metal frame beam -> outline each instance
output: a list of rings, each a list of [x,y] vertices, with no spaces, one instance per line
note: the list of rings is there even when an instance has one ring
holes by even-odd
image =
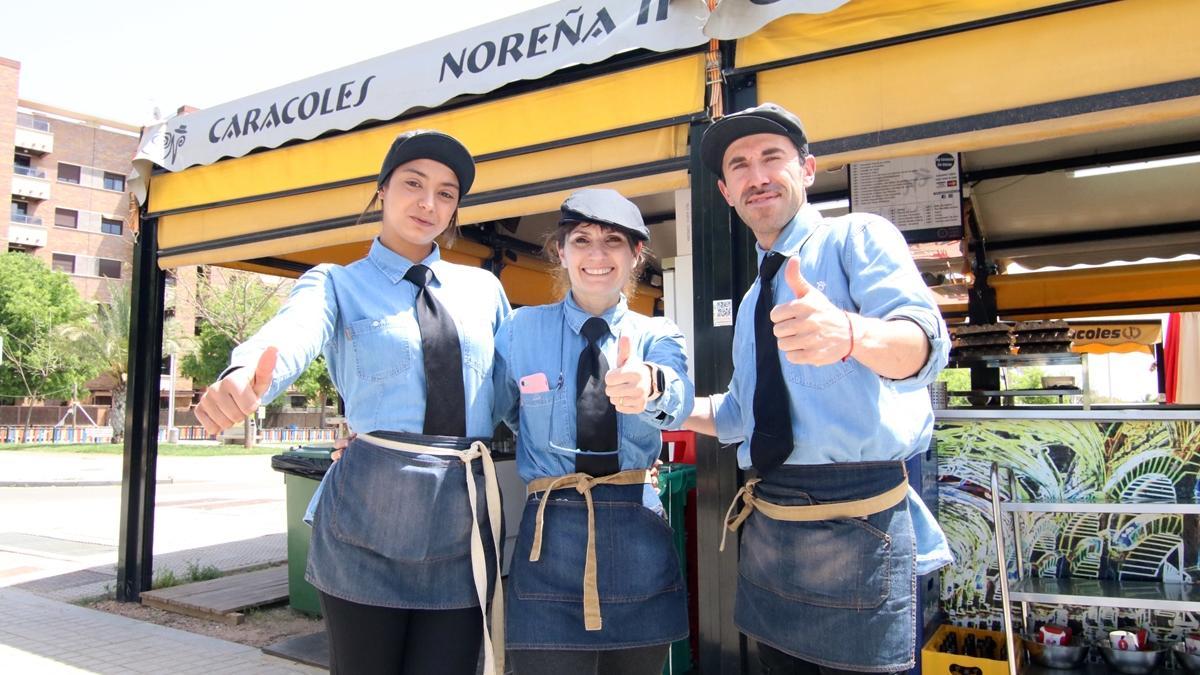
[[[151,589],[157,448],[165,281],[165,274],[158,267],[157,218],[142,219],[134,250],[125,437],[122,479],[116,598],[123,602],[137,602],[141,592]]]
[[[731,301],[735,317],[742,295],[756,276],[756,261],[753,236],[721,196],[716,184],[717,177],[704,166],[699,156],[700,138],[707,124],[695,124],[690,131],[693,263],[696,273],[694,285],[695,346],[696,374],[696,395],[703,396],[726,391],[733,372],[733,327],[713,325],[714,301]],[[747,654],[745,641],[733,623],[733,606],[737,581],[737,545],[729,546],[724,553],[718,551],[727,506],[736,493],[742,477],[733,448],[721,448],[715,438],[699,437],[697,455],[697,524],[699,631],[698,671],[713,675],[754,672],[746,669]],[[754,75],[739,78],[726,97],[729,112],[758,104]]]

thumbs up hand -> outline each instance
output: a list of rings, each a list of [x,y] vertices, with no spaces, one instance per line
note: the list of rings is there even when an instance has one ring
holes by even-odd
[[[261,398],[270,387],[278,354],[277,347],[268,347],[263,353],[254,369],[239,368],[208,387],[195,409],[196,416],[209,434],[214,435],[238,423],[257,410],[261,403]]]
[[[650,370],[640,358],[631,356],[631,340],[629,336],[623,335],[618,338],[618,350],[617,363],[605,376],[606,393],[618,413],[637,414],[645,411],[651,391]]]
[[[849,356],[853,344],[851,315],[837,307],[821,292],[808,283],[801,273],[799,261],[791,257],[784,270],[784,279],[795,295],[796,299],[776,305],[770,315],[779,347],[790,363],[821,366],[831,364]]]

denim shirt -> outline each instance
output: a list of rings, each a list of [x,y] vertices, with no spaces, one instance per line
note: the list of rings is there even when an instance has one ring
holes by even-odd
[[[946,364],[950,343],[947,329],[931,293],[922,280],[900,232],[888,221],[873,214],[857,213],[829,219],[806,203],[777,238],[771,250],[799,258],[804,278],[839,308],[870,318],[910,320],[929,338],[930,352],[927,361],[915,375],[898,381],[882,377],[853,359],[824,366],[799,365],[788,362],[782,350],[779,355],[790,402],[794,448],[786,463],[795,464],[905,460],[929,447],[934,417],[926,388]],[[750,468],[750,441],[754,429],[753,396],[756,385],[754,311],[761,287],[757,278],[742,300],[736,319],[733,351],[734,373],[727,393],[711,396],[717,433],[722,444],[740,443],[738,458],[741,468]],[[911,488],[908,501],[918,541],[918,571],[923,574],[951,561],[949,549],[937,523]],[[775,279],[774,298],[776,305],[795,298],[781,271]],[[759,263],[767,252],[756,246]]]
[[[230,366],[254,367],[263,350],[272,345],[280,349],[272,383],[262,400],[268,402],[287,389],[319,353],[324,354],[332,380],[344,400],[349,427],[356,432],[387,431],[423,433],[426,385],[420,334],[415,307],[416,287],[403,277],[413,263],[375,240],[366,257],[344,266],[322,263],[299,278],[281,310],[250,339],[234,349]],[[497,278],[486,270],[443,262],[437,244],[422,263],[434,271],[430,290],[450,312],[458,328],[466,402],[466,435],[491,438],[493,431],[493,386],[494,334],[511,307]]]
[[[576,377],[579,355],[587,340],[579,333],[583,324],[592,315],[580,308],[570,295],[556,304],[518,308],[504,321],[496,337],[496,417],[517,432],[517,472],[526,483],[540,477],[565,475],[575,471],[576,437]],[[618,413],[618,453],[621,470],[649,468],[661,453],[661,429],[678,429],[694,405],[694,386],[687,378],[686,340],[670,319],[645,317],[629,310],[625,297],[602,315],[611,329],[599,344],[610,366],[615,368],[619,336],[630,336],[632,354],[663,369],[667,385],[661,396],[648,403],[646,411],[635,415]],[[519,383],[523,377],[544,374],[549,391],[522,392]]]

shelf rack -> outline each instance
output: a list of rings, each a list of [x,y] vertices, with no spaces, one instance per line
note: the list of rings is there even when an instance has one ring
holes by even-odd
[[[999,463],[992,462],[990,483],[994,534],[1000,572],[999,581],[1003,610],[1003,622],[1007,645],[1009,675],[1018,675],[1015,653],[1017,646],[1016,633],[1013,628],[1012,602],[1020,602],[1023,630],[1029,630],[1028,603],[1068,604],[1171,611],[1200,612],[1200,584],[1085,579],[1047,579],[1025,576],[1018,513],[1090,513],[1200,515],[1200,504],[1147,503],[1048,503],[1001,501]],[[1011,518],[1018,579],[1013,583],[1008,579],[1003,520],[1006,513]],[[1009,470],[1009,494],[1015,496],[1015,475]]]

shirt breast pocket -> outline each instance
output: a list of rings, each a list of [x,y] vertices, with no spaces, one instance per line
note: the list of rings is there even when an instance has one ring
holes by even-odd
[[[413,340],[420,340],[419,330],[413,321],[409,324],[401,314],[385,317],[364,319],[350,323],[346,330],[348,339],[351,346],[357,375],[364,380],[375,382],[395,377],[407,372],[410,367]]]

